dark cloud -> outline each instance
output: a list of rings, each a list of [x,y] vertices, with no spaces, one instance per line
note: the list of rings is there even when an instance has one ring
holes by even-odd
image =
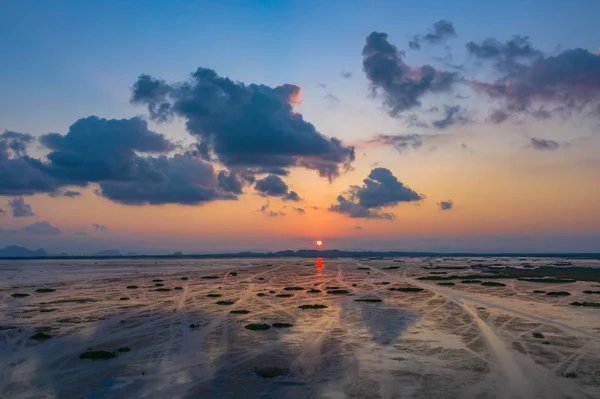
[[[458,75],[452,72],[440,71],[428,65],[417,67],[410,67],[403,62],[402,57],[395,46],[388,42],[386,33],[372,32],[366,39],[366,43],[362,51],[363,59],[363,69],[370,83],[370,89],[373,95],[382,97],[384,106],[390,116],[397,117],[403,112],[421,105],[421,98],[428,93],[436,93],[449,92],[453,84],[458,81]]]
[[[440,208],[442,210],[449,210],[453,208],[453,201],[449,200],[447,201],[441,201],[437,204]]]
[[[496,69],[503,74],[511,76],[522,74],[528,68],[526,62],[539,57],[544,53],[533,47],[527,36],[522,36],[516,35],[504,43],[492,38],[486,40],[478,44],[472,41],[468,42],[466,46],[468,53],[480,60],[486,60],[493,61]]]
[[[238,194],[242,194],[246,181],[242,178],[236,173],[232,171],[221,170],[217,176],[218,183],[218,187],[225,192],[229,193]]]
[[[68,190],[63,193],[62,192],[62,196],[67,197],[74,198],[82,195],[81,194],[81,193],[77,191]]]
[[[530,144],[526,147],[541,151],[553,151],[561,148],[565,146],[565,145],[553,140],[548,140],[540,138],[530,138]]]
[[[288,194],[281,198],[285,201],[293,201],[297,202],[302,200],[301,199],[299,195],[294,191],[290,191]]]
[[[548,119],[555,115],[562,118],[568,118],[575,114],[584,114],[588,111],[598,109],[600,105],[600,56],[583,49],[571,49],[554,56],[547,57],[534,53],[536,57],[526,63],[520,63],[515,67],[497,67],[503,74],[501,78],[492,83],[475,81],[471,83],[475,89],[500,102],[500,108],[495,110],[488,116],[488,120],[493,123],[501,123],[508,120],[517,115],[527,115],[537,119]],[[524,51],[524,54],[531,54],[531,51]]]
[[[247,85],[219,76],[210,69],[198,68],[187,82],[171,85],[146,75],[140,76],[133,87],[132,103],[147,106],[153,120],[164,121],[175,115],[185,118],[188,131],[199,139],[200,156],[214,158],[230,168],[271,167],[302,167],[318,171],[320,176],[332,179],[339,175],[341,169],[349,167],[355,156],[353,147],[345,146],[337,139],[325,137],[311,124],[303,119],[301,114],[294,112],[293,108],[300,100],[301,90],[299,86],[287,84],[275,87],[252,84]]]
[[[265,196],[283,196],[288,194],[288,186],[279,176],[275,175],[269,175],[264,178],[256,181],[255,185],[255,189]]]
[[[39,221],[41,222],[36,222],[23,228],[23,232],[28,234],[35,235],[58,235],[62,233],[62,232],[59,228],[54,226],[47,221]]]
[[[306,209],[300,208],[295,207],[293,208],[298,214],[303,215],[306,213],[305,210]]]
[[[13,217],[27,217],[36,216],[32,209],[30,205],[26,203],[23,197],[18,197],[8,201],[8,205],[12,212]]]
[[[279,211],[274,211],[269,209],[270,205],[269,201],[267,203],[261,206],[259,210],[262,213],[270,217],[273,217],[286,216],[285,212]]]
[[[439,20],[433,24],[433,26],[426,34],[422,35],[415,35],[409,42],[409,47],[414,50],[417,50],[421,48],[421,43],[425,42],[429,44],[437,44],[442,42],[448,38],[456,36],[456,32],[454,27],[452,23],[446,20]]]
[[[395,215],[388,213],[383,213],[376,211],[383,207],[396,205],[400,202],[420,201],[424,197],[400,182],[387,168],[375,168],[363,182],[363,186],[351,186],[348,191],[349,199],[341,195],[337,197],[338,204],[330,206],[329,210],[332,211],[347,214],[352,217],[356,218],[393,219]]]
[[[263,167],[255,170],[250,170],[250,173],[257,174],[272,174],[282,176],[289,176],[290,172],[287,170],[283,168],[277,167]]]
[[[439,129],[443,129],[447,128],[456,124],[464,124],[469,122],[469,118],[465,114],[464,110],[461,106],[457,105],[449,106],[451,105],[444,105],[444,116],[442,119],[432,122],[432,126],[433,126]]]
[[[425,136],[418,134],[396,135],[387,135],[381,134],[372,139],[367,142],[372,143],[377,143],[392,146],[400,152],[402,152],[409,148],[416,149],[420,148],[423,144],[424,139],[430,138],[429,136]]]
[[[92,226],[95,230],[100,231],[104,231],[109,229],[105,226],[101,224],[93,223]]]
[[[429,124],[426,122],[420,119],[416,114],[412,113],[404,117],[404,121],[407,127],[412,128],[428,128]]]

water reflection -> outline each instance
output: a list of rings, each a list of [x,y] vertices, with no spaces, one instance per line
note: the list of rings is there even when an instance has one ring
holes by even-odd
[[[389,345],[394,343],[398,338],[410,325],[414,323],[417,318],[417,315],[409,313],[404,310],[393,307],[381,306],[371,306],[365,303],[362,307],[362,319],[366,326],[373,340],[380,345]]]
[[[317,264],[316,262],[317,270],[317,277],[321,278],[322,276],[323,263],[323,259],[321,258],[317,258]]]

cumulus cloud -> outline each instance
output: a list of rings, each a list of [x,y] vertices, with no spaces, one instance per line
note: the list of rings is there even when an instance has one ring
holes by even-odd
[[[302,200],[301,199],[299,195],[294,191],[290,191],[288,194],[281,198],[285,201],[293,201],[297,202]]]
[[[424,42],[430,44],[437,44],[442,42],[451,37],[456,36],[456,32],[453,23],[446,20],[439,20],[433,24],[433,26],[426,34],[422,35],[415,35],[409,42],[409,47],[414,50],[418,50],[421,49],[421,43]]]
[[[398,49],[388,41],[387,33],[373,32],[367,37],[362,53],[363,57],[363,69],[370,84],[371,93],[375,96],[383,98],[383,106],[391,117],[399,117],[403,112],[420,106],[422,97],[429,93],[438,93],[449,92],[458,80],[458,75],[452,72],[440,71],[429,65],[418,67],[411,67],[405,64]]]
[[[541,138],[531,138],[530,143],[527,147],[535,150],[544,151],[553,151],[561,148],[566,145],[553,140],[549,140]]]
[[[402,152],[409,148],[416,149],[420,148],[423,144],[423,139],[429,137],[423,135],[417,134],[395,135],[389,135],[379,134],[374,138],[368,141],[368,143],[374,143],[393,146],[395,148],[400,152]]]
[[[503,74],[510,76],[519,75],[527,70],[526,62],[539,57],[544,53],[533,47],[527,36],[516,35],[503,43],[495,39],[491,38],[479,43],[471,41],[465,45],[469,54],[478,59],[492,61],[496,69]]]
[[[275,175],[269,175],[264,178],[256,181],[255,185],[255,189],[265,196],[283,196],[288,194],[288,186],[279,176]]]
[[[36,222],[27,226],[23,228],[23,232],[27,234],[36,235],[58,235],[62,233],[62,232],[59,228],[54,226],[47,221],[39,221],[41,222]]]
[[[449,200],[447,201],[441,201],[437,204],[440,208],[440,210],[449,210],[453,208],[453,201]]]
[[[441,119],[432,122],[432,126],[433,126],[439,129],[445,129],[451,126],[458,124],[464,124],[469,122],[469,118],[465,114],[464,110],[461,106],[457,105],[449,106],[451,105],[444,105],[444,117]]]
[[[95,230],[99,231],[103,231],[107,230],[107,227],[101,224],[93,223],[92,226]]]
[[[302,167],[317,171],[320,176],[333,179],[339,175],[342,169],[349,168],[355,156],[353,147],[344,145],[338,139],[326,137],[294,110],[301,94],[300,86],[288,84],[275,87],[253,84],[248,85],[218,76],[215,71],[199,67],[186,82],[173,84],[142,74],[133,86],[132,103],[147,106],[152,119],[158,122],[165,121],[176,115],[184,119],[189,132],[199,140],[199,153],[205,159],[215,159],[230,168],[269,167]]]
[[[405,185],[396,178],[389,169],[383,168],[375,168],[363,182],[363,186],[351,186],[348,191],[348,198],[342,195],[337,197],[337,203],[330,206],[329,210],[335,212],[347,214],[351,217],[356,218],[389,219],[393,219],[395,215],[378,211],[381,207],[394,206],[401,202],[407,202],[418,201],[424,198],[424,197]]]
[[[13,217],[27,217],[36,216],[32,209],[31,205],[26,203],[23,197],[14,198],[7,203],[12,212]]]
[[[285,216],[287,215],[282,211],[276,211],[270,210],[270,204],[268,201],[267,203],[261,206],[259,210],[262,213],[270,217],[274,217]]]
[[[301,208],[294,207],[293,209],[299,214],[301,215],[305,215],[305,209]]]

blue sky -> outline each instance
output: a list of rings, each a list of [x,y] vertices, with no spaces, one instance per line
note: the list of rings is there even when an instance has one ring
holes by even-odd
[[[0,129],[28,133],[37,138],[52,131],[64,135],[75,121],[93,115],[110,119],[140,117],[170,141],[191,144],[199,138],[185,130],[186,115],[178,115],[169,123],[156,123],[145,104],[131,104],[132,87],[141,74],[149,74],[170,84],[184,81],[200,66],[237,82],[262,84],[273,87],[288,83],[302,88],[302,103],[293,107],[321,133],[357,148],[352,167],[331,182],[317,176],[312,168],[293,167],[285,182],[303,198],[302,209],[322,209],[295,215],[290,204],[254,191],[249,186],[235,202],[184,205],[176,201],[158,205],[117,204],[97,194],[97,180],[82,185],[81,196],[65,199],[43,192],[22,194],[35,215],[29,218],[9,217],[9,202],[22,193],[0,195],[0,230],[21,231],[30,223],[47,221],[63,230],[59,237],[0,234],[0,245],[16,244],[48,247],[57,251],[120,246],[123,251],[153,248],[171,239],[160,250],[206,251],[212,249],[277,249],[302,246],[320,237],[341,247],[362,249],[475,250],[524,250],[522,242],[532,242],[532,250],[600,250],[593,240],[600,237],[600,190],[592,184],[600,169],[598,119],[581,114],[562,119],[536,120],[531,118],[495,125],[486,122],[486,114],[498,106],[497,98],[473,91],[474,82],[493,82],[499,71],[467,54],[466,42],[481,42],[492,37],[503,43],[516,35],[528,36],[533,47],[549,58],[578,47],[595,55],[600,47],[597,25],[600,2],[588,0],[562,1],[393,1],[324,1],[3,1],[0,9]],[[367,37],[372,32],[387,32],[389,42],[403,52],[402,60],[416,71],[428,63],[441,71],[448,67],[439,58],[451,51],[454,64],[466,63],[456,89],[449,93],[429,93],[422,97],[421,116],[430,108],[457,105],[456,94],[469,96],[459,104],[470,112],[463,122],[442,130],[407,126],[406,117],[390,117],[381,96],[368,95],[373,82],[365,75],[361,53]],[[364,218],[326,211],[336,205],[336,196],[359,184],[377,167],[389,169],[395,177],[424,195],[417,206],[397,201]],[[458,35],[415,52],[407,46],[413,35],[424,35],[441,19],[452,22]],[[401,151],[375,137],[416,135],[429,142],[409,145]],[[40,141],[29,143],[29,153],[48,165],[49,147]],[[275,221],[259,211],[267,199],[274,213],[288,215]],[[221,158],[211,164],[215,171],[231,169]],[[439,202],[453,200],[454,208],[439,213]],[[90,227],[94,223],[106,224],[108,230],[100,232]],[[543,105],[561,105],[558,96]],[[342,70],[353,73],[349,80],[341,76]],[[395,214],[394,221],[380,219],[387,214]],[[216,223],[220,229],[215,232],[205,227]],[[535,137],[541,145],[532,150]],[[596,85],[589,92],[598,95]],[[393,243],[407,243],[400,249]]]

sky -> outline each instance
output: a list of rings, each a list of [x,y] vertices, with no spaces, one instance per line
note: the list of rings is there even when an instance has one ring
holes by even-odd
[[[52,253],[88,254],[107,249],[148,254],[313,248],[319,238],[327,249],[468,252],[600,252],[600,40],[597,27],[600,3],[586,0],[556,1],[407,1],[259,1],[186,2],[132,1],[8,1],[0,4],[0,246],[19,245]]]

